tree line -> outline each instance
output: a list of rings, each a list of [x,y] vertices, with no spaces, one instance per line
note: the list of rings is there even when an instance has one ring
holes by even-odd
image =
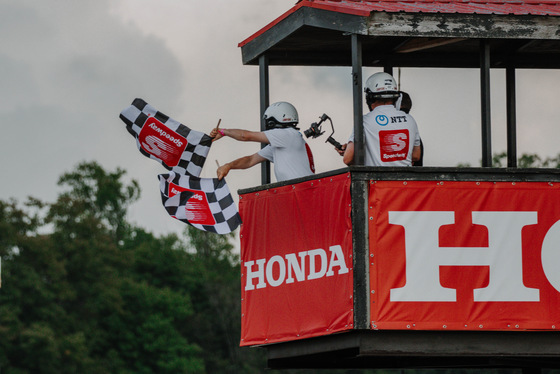
[[[33,373],[127,374],[169,373],[210,374],[231,373],[262,373],[266,367],[265,350],[258,348],[240,348],[240,259],[233,249],[234,236],[209,234],[186,226],[184,235],[169,234],[157,236],[127,221],[127,210],[139,197],[141,192],[137,181],[125,182],[125,170],[107,171],[95,162],[85,162],[60,177],[59,184],[61,191],[53,203],[30,198],[26,201],[0,200],[0,254],[2,261],[2,286],[0,290],[0,373],[18,374]],[[397,373],[402,371],[380,370],[322,370],[321,373]],[[283,370],[277,372],[290,374],[316,372],[307,370]]]
[[[54,203],[47,203],[31,198],[22,204],[15,201],[0,201],[0,250],[3,284],[0,290],[0,373],[255,373],[265,366],[264,354],[239,349],[240,310],[239,258],[233,253],[232,236],[219,236],[188,228],[183,239],[174,234],[158,237],[127,222],[127,208],[140,197],[140,188],[135,181],[125,183],[123,170],[108,172],[95,162],[79,164],[75,170],[60,176],[59,185],[63,190]]]

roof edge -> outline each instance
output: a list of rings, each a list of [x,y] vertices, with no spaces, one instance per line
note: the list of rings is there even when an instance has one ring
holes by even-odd
[[[254,39],[263,34],[279,23],[290,15],[295,12],[304,5],[300,2],[277,18],[258,31],[247,38],[238,44],[238,47],[242,47],[244,46]]]
[[[296,5],[284,13],[279,17],[261,29],[238,44],[238,47],[242,47],[263,34],[295,12],[304,7],[319,9],[360,16],[370,16],[371,11],[367,10],[353,9],[349,9],[346,7],[334,5],[318,4],[310,0],[300,0]]]
[[[349,8],[346,6],[342,6],[331,4],[332,5],[322,4],[318,4],[311,0],[303,0],[299,3],[304,5],[301,6],[306,6],[312,8],[327,10],[348,14],[360,16],[369,16],[371,12],[370,10],[354,8]],[[394,0],[397,1],[403,1],[401,0]]]

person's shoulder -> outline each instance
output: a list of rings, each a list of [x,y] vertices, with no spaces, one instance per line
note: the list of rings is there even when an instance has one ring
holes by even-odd
[[[411,113],[402,112],[403,114],[407,116],[408,119],[416,120],[413,118],[415,117],[410,114]]]
[[[415,119],[411,114],[403,112],[404,115],[406,115],[407,121],[407,122],[412,123],[416,125],[417,125],[417,123]]]
[[[266,133],[285,133],[288,131],[293,130],[298,131],[291,127],[286,127],[282,128],[275,128],[263,131]]]
[[[294,136],[301,135],[299,131],[296,129],[292,127],[288,127],[284,128],[277,128],[269,130],[266,131],[269,132],[276,135],[276,134],[282,136]]]

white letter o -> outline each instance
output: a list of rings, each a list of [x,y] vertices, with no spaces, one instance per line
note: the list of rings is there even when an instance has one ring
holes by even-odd
[[[544,272],[548,280],[555,289],[560,292],[560,240],[560,219],[550,228],[545,236],[542,246],[541,259]]]
[[[286,273],[286,269],[283,257],[276,255],[271,258],[268,262],[266,266],[266,277],[269,284],[273,287],[279,286],[284,282]],[[273,264],[278,262],[279,268],[279,274],[278,279],[275,280],[273,276]]]

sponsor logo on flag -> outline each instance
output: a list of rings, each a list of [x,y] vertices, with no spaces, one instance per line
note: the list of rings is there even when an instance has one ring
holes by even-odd
[[[241,223],[241,219],[228,187],[224,179],[220,180],[216,178],[200,178],[191,176],[181,175],[171,172],[172,173],[159,175],[162,202],[168,214],[172,217],[204,231],[224,234],[234,231]]]
[[[169,183],[168,197],[172,197],[177,194],[187,191],[193,194],[187,201],[185,207],[185,214],[186,218],[191,224],[210,225],[215,225],[216,223],[209,206],[209,204],[205,194],[201,191],[192,190],[187,188],[176,185],[173,183]]]
[[[142,128],[138,136],[138,140],[143,150],[151,155],[160,159],[166,164],[170,166],[177,166],[186,147],[187,143],[186,139],[168,128],[163,123],[152,117],[150,117]]]
[[[136,99],[120,113],[120,117],[125,123],[130,134],[135,137],[139,151],[144,155],[161,163],[167,169],[185,175],[199,176],[213,141],[208,135],[201,132],[195,131],[162,113],[141,99]]]

